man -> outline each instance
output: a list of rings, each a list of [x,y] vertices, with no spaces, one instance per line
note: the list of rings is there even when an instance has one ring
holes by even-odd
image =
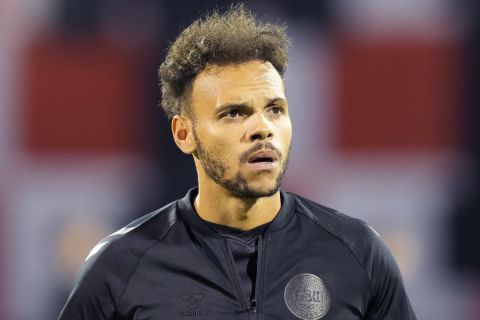
[[[192,155],[198,176],[198,187],[189,191],[185,197],[139,219],[103,240],[93,249],[82,268],[72,292],[60,316],[60,320],[91,319],[330,319],[384,319],[406,320],[415,318],[404,289],[399,271],[391,254],[375,232],[364,223],[296,195],[278,190],[288,162],[292,132],[283,78],[287,60],[286,49],[288,42],[284,29],[278,26],[257,21],[243,6],[235,6],[223,14],[215,13],[197,21],[183,31],[172,45],[159,72],[162,88],[162,106],[171,120],[173,138],[182,152]]]

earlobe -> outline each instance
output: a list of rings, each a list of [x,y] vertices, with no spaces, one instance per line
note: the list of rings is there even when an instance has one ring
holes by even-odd
[[[187,154],[192,154],[195,150],[195,145],[192,133],[191,121],[187,118],[183,116],[179,115],[175,115],[172,119],[171,124],[171,128],[174,140],[176,144],[180,149],[183,152]]]

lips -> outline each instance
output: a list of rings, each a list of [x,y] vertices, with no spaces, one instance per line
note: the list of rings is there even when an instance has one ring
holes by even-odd
[[[277,155],[274,151],[270,150],[262,150],[253,154],[248,158],[247,162],[251,164],[254,163],[273,163],[277,161]]]

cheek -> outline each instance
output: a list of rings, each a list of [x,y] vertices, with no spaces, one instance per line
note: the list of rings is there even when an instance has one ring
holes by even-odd
[[[205,143],[209,150],[222,160],[226,162],[233,158],[234,154],[234,145],[230,136],[230,134],[223,131],[221,132],[217,132],[213,130],[206,130],[203,135]]]
[[[215,126],[210,126],[205,132],[209,139],[212,146],[216,146],[222,150],[226,150],[233,149],[236,141],[236,137],[239,137],[241,134],[241,128],[232,126],[227,127]]]
[[[285,121],[285,123],[280,127],[280,131],[281,143],[287,150],[291,142],[292,136],[292,127],[290,121]]]

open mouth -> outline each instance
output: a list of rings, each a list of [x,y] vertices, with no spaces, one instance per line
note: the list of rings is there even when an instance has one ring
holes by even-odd
[[[260,151],[256,153],[249,157],[248,162],[249,163],[272,163],[277,161],[277,158],[276,153],[270,150],[263,150],[265,151]]]
[[[267,157],[259,157],[261,158],[256,158],[251,161],[248,162],[251,163],[257,163],[267,162],[271,162],[275,161],[271,158]]]

